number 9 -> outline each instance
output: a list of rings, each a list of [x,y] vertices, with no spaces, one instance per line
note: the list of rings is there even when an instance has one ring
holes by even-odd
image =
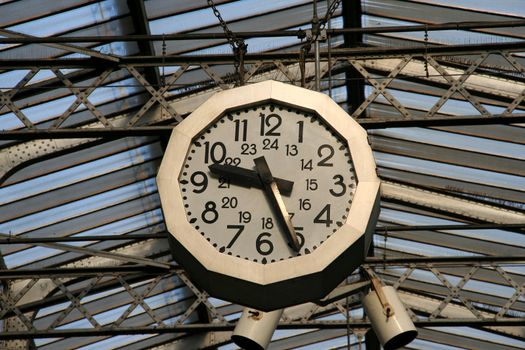
[[[191,184],[195,186],[196,187],[201,187],[199,188],[194,188],[193,191],[195,193],[201,193],[205,191],[208,185],[208,180],[207,176],[204,172],[200,171],[197,171],[192,174],[190,178]]]

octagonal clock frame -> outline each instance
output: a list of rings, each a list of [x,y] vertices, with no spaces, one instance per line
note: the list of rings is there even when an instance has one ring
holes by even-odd
[[[174,128],[158,173],[157,182],[167,229],[173,238],[170,242],[176,261],[181,264],[195,283],[213,296],[265,311],[277,309],[322,298],[363,262],[369,248],[379,212],[379,198],[380,182],[377,176],[375,163],[365,130],[329,97],[321,93],[274,81],[266,81],[220,92],[210,98]],[[205,130],[227,113],[262,103],[275,103],[314,113],[335,131],[347,144],[352,159],[357,181],[347,219],[326,241],[309,254],[303,254],[269,264],[264,264],[218,252],[188,220],[179,180],[192,142]]]

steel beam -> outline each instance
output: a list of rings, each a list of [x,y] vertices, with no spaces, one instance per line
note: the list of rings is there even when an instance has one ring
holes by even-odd
[[[0,140],[14,140],[23,141],[49,139],[83,139],[87,138],[92,139],[100,138],[109,139],[116,139],[126,137],[151,136],[166,137],[170,135],[174,126],[144,126],[142,127],[118,127],[96,128],[71,128],[49,129],[30,129],[8,130],[0,130]],[[368,130],[395,127],[418,127],[441,126],[480,125],[508,125],[512,124],[525,123],[525,114],[515,114],[511,116],[497,115],[492,115],[488,117],[475,116],[457,117],[435,117],[431,118],[417,117],[398,119],[366,118],[360,118],[356,120],[364,129]]]
[[[112,62],[118,62],[119,58],[113,55],[105,54],[98,51],[83,47],[71,45],[72,44],[65,44],[66,42],[61,43],[57,42],[42,42],[44,45],[55,48],[60,50],[64,50],[70,52],[74,52]],[[40,40],[41,38],[30,35],[9,30],[0,28],[0,35],[5,36],[0,38],[0,40],[5,39],[11,39],[15,41],[12,43],[23,43],[17,40],[25,41],[29,44],[34,42],[31,40]]]
[[[14,269],[0,270],[0,280],[29,279],[33,278],[42,279],[60,276],[66,278],[72,278],[93,276],[103,274],[103,275],[116,273],[121,274],[142,274],[155,275],[171,273],[178,271],[182,271],[181,268],[175,267],[168,269],[159,267],[140,265],[122,265],[118,266],[109,266],[61,268],[31,269]]]
[[[42,68],[98,68],[123,67],[130,65],[138,67],[179,66],[183,64],[195,65],[212,64],[232,64],[232,56],[224,54],[216,55],[139,56],[120,57],[119,63],[110,62],[97,58],[68,58],[58,59],[54,58],[36,59],[0,59],[0,68],[9,70],[25,68],[29,69],[37,67]],[[505,50],[505,51],[518,52],[525,50],[525,42],[520,40],[515,42],[456,45],[422,47],[423,46],[405,47],[368,47],[332,49],[330,53],[331,58],[351,58],[355,59],[366,58],[390,58],[408,54],[425,56],[430,55],[475,54]],[[253,64],[262,61],[278,61],[296,63],[300,53],[295,51],[285,52],[253,53],[245,55],[244,60],[245,64]],[[328,57],[328,51],[323,51],[319,54],[325,61]],[[305,58],[309,61],[314,61],[314,55],[310,54]]]
[[[109,251],[98,250],[74,245],[69,245],[57,243],[35,243],[35,245],[39,245],[48,248],[78,253],[89,256],[94,256],[114,260],[121,261],[125,263],[129,263],[142,264],[149,266],[163,268],[169,270],[173,265],[168,263],[160,262],[148,258],[123,254]],[[0,238],[1,237],[8,240],[9,236],[4,234],[0,234]]]
[[[482,222],[500,224],[515,224],[522,225],[525,221],[525,214],[517,210],[503,209],[499,207],[466,199],[449,194],[445,194],[388,181],[382,181],[382,198],[386,200],[399,201],[407,204],[453,215],[454,216]]]
[[[213,323],[197,323],[155,328],[149,327],[132,327],[87,329],[42,330],[26,331],[0,332],[0,338],[8,340],[19,339],[48,338],[75,337],[108,336],[125,335],[150,334],[183,333],[192,334],[204,332],[212,332],[217,331],[222,332],[234,330],[235,324],[227,322],[215,322]],[[525,326],[525,318],[478,319],[468,318],[462,318],[460,319],[440,319],[415,321],[414,324],[418,327],[473,327],[496,326]],[[281,322],[276,329],[285,329],[289,330],[296,329],[365,329],[370,327],[370,323],[360,319],[359,320],[339,321],[298,321]]]
[[[173,126],[148,126],[146,127],[129,127],[85,128],[71,128],[49,129],[23,129],[7,131],[9,130],[0,131],[0,140],[18,140],[23,141],[41,139],[71,139],[94,138],[116,139],[124,137],[145,136],[169,136],[173,130]]]
[[[151,35],[150,31],[148,18],[143,0],[127,0],[127,4],[129,9],[136,35]],[[147,67],[144,71],[145,78],[152,86],[161,87],[161,78],[157,67]],[[140,55],[151,56],[155,56],[155,51],[153,41],[147,41],[139,40],[137,43]]]
[[[362,29],[361,17],[362,17],[361,1],[342,1],[342,7],[343,23],[345,31],[344,34],[344,47],[349,48],[363,46],[362,41],[363,33],[359,30]],[[349,113],[354,113],[365,100],[365,96],[364,91],[365,85],[361,75],[354,66],[350,65],[345,72],[348,109]]]
[[[152,35],[145,33],[134,35],[106,36],[79,36],[57,37],[38,37],[26,38],[22,37],[10,38],[0,38],[0,43],[78,43],[93,42],[104,43],[118,41],[124,42],[135,41],[139,42],[144,41],[198,40],[207,39],[228,39],[227,34],[220,32],[211,32],[207,33],[189,33],[158,35]],[[435,31],[438,30],[469,30],[508,27],[520,27],[525,26],[525,20],[508,20],[504,21],[465,21],[436,24],[393,26],[368,27],[364,28],[359,27],[335,29],[327,30],[327,34],[334,36],[336,35],[353,33],[366,34],[403,32]],[[236,37],[246,39],[250,38],[275,37],[296,37],[303,38],[307,35],[304,30],[272,30],[270,31],[251,31],[235,32]]]
[[[47,278],[55,276],[72,277],[83,277],[87,276],[113,274],[117,273],[124,274],[164,274],[184,271],[181,267],[175,266],[170,267],[142,265],[103,266],[75,268],[55,268],[33,269],[0,269],[0,280],[39,278]],[[411,265],[417,267],[426,267],[429,265],[442,265],[453,264],[456,266],[470,266],[474,264],[497,264],[501,263],[518,264],[525,262],[525,255],[505,256],[446,256],[424,257],[413,257],[391,258],[369,257],[365,259],[364,264],[371,267],[378,266],[394,266]]]
[[[428,127],[451,126],[474,125],[506,125],[525,122],[525,115],[521,114],[515,114],[511,116],[497,115],[492,115],[488,117],[475,116],[439,117],[434,117],[430,118],[420,117],[388,119],[378,118],[361,118],[357,120],[363,128],[367,130],[400,127]]]
[[[120,235],[97,235],[66,237],[20,237],[16,236],[3,238],[0,238],[0,245],[7,244],[32,244],[45,243],[68,242],[104,241],[139,241],[151,239],[162,239],[167,238],[167,234],[142,234]]]
[[[424,257],[413,257],[391,258],[371,257],[367,257],[364,262],[365,265],[376,266],[382,266],[386,265],[390,266],[409,265],[417,267],[425,267],[432,265],[454,264],[456,266],[469,266],[477,264],[511,263],[521,263],[525,262],[525,255],[520,255],[518,256],[458,256]]]
[[[392,231],[410,231],[433,230],[472,230],[495,229],[508,229],[512,230],[521,229],[525,229],[525,222],[518,224],[468,224],[446,225],[423,225],[401,226],[391,226],[393,225],[385,226],[380,226],[376,228],[376,232],[381,233]]]

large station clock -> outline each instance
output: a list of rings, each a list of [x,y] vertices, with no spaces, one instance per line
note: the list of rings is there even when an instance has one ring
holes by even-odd
[[[333,101],[324,94],[273,81],[267,81],[218,93],[204,103],[174,129],[159,171],[157,181],[167,228],[173,238],[171,242],[176,259],[186,270],[194,281],[213,296],[267,311],[321,298],[329,292],[360,264],[366,255],[378,215],[379,183],[371,150],[368,144],[366,132]]]

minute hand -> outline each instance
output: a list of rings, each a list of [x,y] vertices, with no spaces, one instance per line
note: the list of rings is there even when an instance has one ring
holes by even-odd
[[[276,182],[263,155],[262,157],[255,158],[254,161],[256,170],[263,186],[263,189],[269,200],[274,210],[280,225],[285,232],[290,243],[294,250],[298,252],[300,249],[300,245],[294,228],[292,224],[291,219],[288,213]]]
[[[262,184],[257,172],[252,170],[230,165],[214,163],[214,164],[209,165],[210,172],[219,176],[223,176],[242,186],[251,187],[262,188]],[[288,196],[291,194],[294,182],[278,178],[274,178],[279,190],[282,195]]]

